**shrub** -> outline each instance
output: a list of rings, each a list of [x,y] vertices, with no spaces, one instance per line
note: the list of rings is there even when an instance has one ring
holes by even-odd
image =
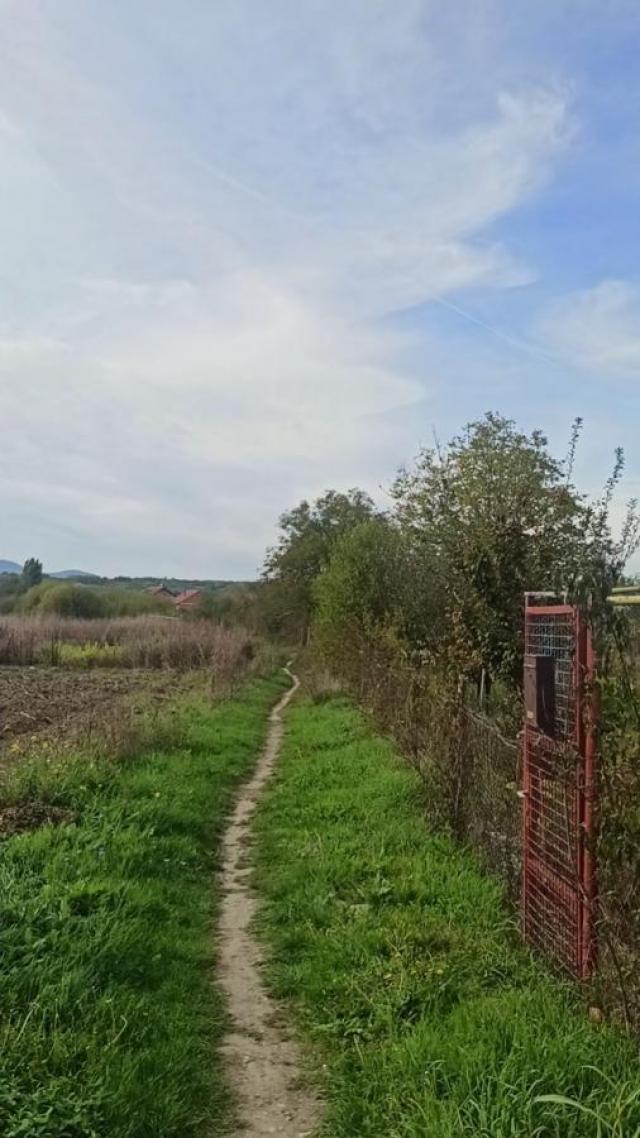
[[[32,588],[25,594],[21,607],[24,612],[73,617],[88,619],[97,618],[106,615],[105,606],[98,592],[86,586],[69,583],[62,583],[46,581]]]
[[[97,619],[103,617],[135,616],[162,612],[166,613],[167,603],[140,590],[98,586],[48,580],[28,590],[21,600],[19,610],[29,614],[54,615],[87,619]]]

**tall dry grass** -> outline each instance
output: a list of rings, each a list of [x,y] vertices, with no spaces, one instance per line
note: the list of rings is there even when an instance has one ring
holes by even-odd
[[[157,615],[90,620],[54,616],[38,617],[7,615],[0,618],[0,665],[62,665],[165,669],[181,669],[204,668],[226,674],[234,670],[235,664],[251,658],[254,648],[252,637],[242,628],[228,628],[206,620],[183,621],[179,619]]]

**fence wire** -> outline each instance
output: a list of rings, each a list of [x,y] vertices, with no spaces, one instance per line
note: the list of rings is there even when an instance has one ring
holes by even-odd
[[[495,684],[486,710],[480,708],[474,683],[465,682],[462,702],[458,678],[443,674],[433,662],[424,663],[399,653],[397,645],[371,637],[357,646],[351,669],[344,677],[354,694],[382,728],[396,738],[403,752],[420,773],[425,787],[424,801],[430,824],[446,829],[475,851],[487,869],[503,882],[507,897],[515,908],[520,903],[522,872],[522,748],[517,725],[523,722],[522,698],[518,692],[496,694]],[[597,929],[601,959],[591,990],[593,1002],[640,1031],[640,743],[640,700],[629,696],[630,686],[640,691],[640,613],[633,636],[611,671],[613,678],[603,686],[599,829],[596,849],[599,878],[599,911]],[[540,949],[573,972],[573,948],[557,938],[558,922],[565,928],[576,914],[565,910],[555,921],[552,907],[563,904],[562,897],[549,898],[541,884],[539,902]],[[550,814],[556,813],[558,858],[568,881],[575,867],[566,850],[567,812],[572,810],[563,788],[563,779],[572,779],[570,746],[559,754],[564,767],[564,777],[546,781],[543,793],[552,795]],[[572,696],[569,676],[571,653],[565,646],[556,693],[556,729],[560,742],[566,741],[572,712]],[[540,627],[526,647],[535,654],[563,647]],[[631,673],[623,685],[617,672]]]
[[[521,803],[519,791],[521,779],[521,749],[517,740],[506,738],[489,718],[467,707],[464,711],[463,722],[464,738],[463,743],[468,784],[465,798],[462,825],[464,839],[476,849],[486,867],[500,877],[505,884],[509,898],[515,903],[520,895],[522,865],[522,840]]]

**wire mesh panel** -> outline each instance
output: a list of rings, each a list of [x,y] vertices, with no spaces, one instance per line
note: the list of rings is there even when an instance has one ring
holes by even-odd
[[[505,737],[490,718],[467,707],[464,712],[465,765],[468,771],[467,793],[465,797],[464,838],[479,854],[484,865],[501,879],[506,886],[508,898],[517,905],[521,889],[522,851],[522,830],[517,809],[514,810],[514,794],[521,781],[521,749],[515,739]]]
[[[525,612],[525,721],[523,737],[523,871],[522,902],[524,935],[532,946],[546,955],[563,971],[580,980],[589,975],[594,960],[593,917],[595,882],[591,851],[593,767],[593,730],[584,731],[585,696],[592,669],[590,634],[579,610],[569,605],[540,603],[528,597]]]

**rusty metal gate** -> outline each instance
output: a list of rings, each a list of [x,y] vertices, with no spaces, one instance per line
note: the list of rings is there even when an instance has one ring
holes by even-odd
[[[553,602],[547,595],[527,594],[525,610],[525,721],[523,735],[523,866],[522,899],[523,931],[528,943],[551,959],[562,971],[579,980],[587,979],[594,968],[596,951],[595,932],[596,879],[593,849],[594,820],[595,734],[594,662],[591,634],[583,613],[574,606]]]

